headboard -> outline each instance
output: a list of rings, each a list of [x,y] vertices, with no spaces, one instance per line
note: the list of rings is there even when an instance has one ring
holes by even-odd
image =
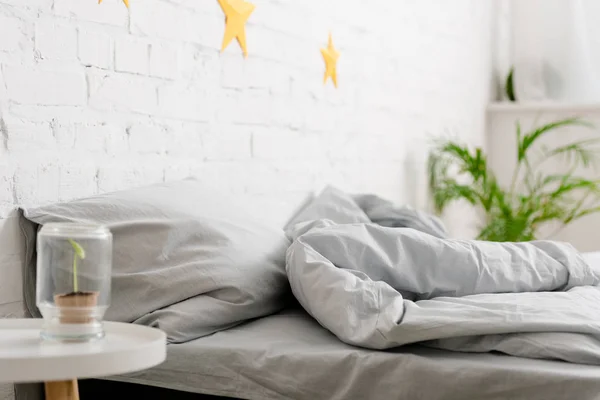
[[[18,214],[16,211],[10,213],[6,219],[0,219],[0,317],[23,317],[22,288],[21,272],[24,253],[24,244],[23,237],[20,231],[18,221]]]

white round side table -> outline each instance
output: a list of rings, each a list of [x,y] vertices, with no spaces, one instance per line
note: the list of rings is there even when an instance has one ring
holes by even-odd
[[[46,400],[79,400],[77,378],[93,378],[127,373],[150,368],[163,362],[166,357],[166,334],[160,330],[139,325],[111,322],[104,322],[105,337],[97,341],[82,343],[65,343],[41,340],[40,335],[42,319],[0,319],[0,382],[9,382],[20,383],[45,381]]]

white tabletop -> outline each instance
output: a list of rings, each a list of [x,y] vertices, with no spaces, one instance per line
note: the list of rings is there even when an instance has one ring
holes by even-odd
[[[139,325],[110,322],[103,322],[106,335],[103,339],[86,343],[66,343],[46,341],[40,338],[42,319],[0,319],[0,382],[32,382],[66,380],[76,378],[90,378],[122,374],[150,368],[163,362],[166,357],[166,334],[160,330]]]

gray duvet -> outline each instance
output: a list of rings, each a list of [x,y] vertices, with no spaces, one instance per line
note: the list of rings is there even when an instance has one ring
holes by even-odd
[[[287,273],[294,294],[305,309],[322,325],[346,343],[374,349],[383,349],[419,342],[437,348],[470,352],[497,351],[523,357],[557,359],[577,363],[600,365],[600,277],[571,245],[557,242],[541,241],[526,243],[496,243],[447,239],[435,218],[409,210],[389,208],[388,217],[379,215],[387,227],[363,219],[369,211],[347,201],[348,195],[330,188],[310,206],[310,219],[303,220],[301,212],[288,227],[289,235],[294,241],[287,253]],[[332,220],[326,211],[319,216],[318,209],[336,209]],[[326,201],[326,207],[318,204]]]

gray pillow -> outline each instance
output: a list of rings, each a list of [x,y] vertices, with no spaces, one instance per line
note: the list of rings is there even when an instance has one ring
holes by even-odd
[[[285,270],[285,255],[289,242],[282,229],[267,226],[252,218],[252,213],[243,210],[243,205],[195,180],[180,181],[95,196],[70,202],[23,210],[22,229],[26,237],[25,298],[29,313],[39,317],[39,313],[35,306],[35,239],[38,226],[52,222],[72,222],[97,223],[106,225],[113,234],[114,250],[111,305],[106,314],[106,320],[138,323],[160,328],[167,333],[169,342],[184,342],[228,328],[245,320],[270,314],[280,310],[285,304],[289,291]]]

